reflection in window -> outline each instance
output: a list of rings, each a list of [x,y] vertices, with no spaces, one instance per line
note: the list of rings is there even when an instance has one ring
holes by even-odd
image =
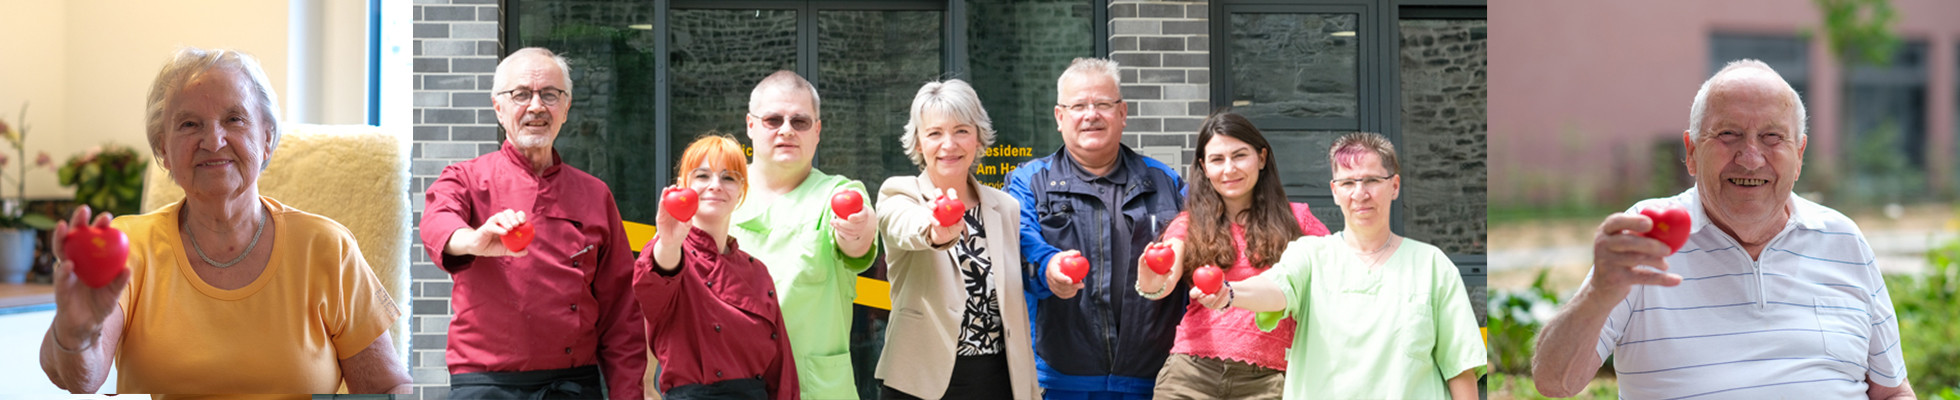
[[[646,179],[658,166],[654,157],[642,156],[653,151],[655,134],[655,80],[651,72],[655,65],[653,32],[631,27],[653,19],[651,7],[603,1],[523,1],[512,6],[513,20],[519,21],[517,42],[505,45],[511,49],[536,46],[548,48],[568,59],[573,86],[568,119],[554,145],[565,162],[609,183],[625,220],[652,221],[658,189],[665,185]]]
[[[994,166],[1014,166],[1058,150],[1062,145],[1052,111],[1057,97],[1056,81],[1073,58],[1094,56],[1093,42],[1089,40],[1064,40],[1060,38],[1092,38],[1093,34],[1091,2],[1068,0],[1034,0],[1028,1],[977,0],[967,2],[968,20],[968,55],[971,80],[996,129],[996,147],[1009,146],[1026,149],[1025,155],[983,157],[979,162]],[[1004,184],[1006,174],[1003,167],[991,171],[983,170],[978,179],[989,184]]]
[[[1855,153],[1862,147],[1871,147],[1870,154],[1854,154],[1854,160],[1861,173],[1873,175],[1895,175],[1926,170],[1926,110],[1927,92],[1926,43],[1909,41],[1897,49],[1889,66],[1860,64],[1851,68],[1849,94],[1841,103],[1850,105],[1850,126],[1843,141]],[[1903,158],[1903,166],[1887,160]]]
[[[899,138],[908,119],[911,102],[919,87],[941,76],[942,13],[938,11],[819,11],[818,16],[818,88],[823,101],[821,108],[824,130],[817,152],[817,166],[827,173],[861,180],[874,197],[885,177],[917,175],[920,171],[904,154]]]
[[[1357,16],[1353,14],[1259,14],[1233,13],[1230,17],[1230,57],[1233,105],[1237,111],[1257,121],[1262,117],[1325,118],[1354,119],[1358,114],[1357,58],[1358,54]]]
[[[671,159],[678,160],[688,144],[705,132],[715,131],[733,136],[746,147],[752,145],[746,134],[745,120],[750,92],[760,80],[777,70],[794,69],[796,60],[796,10],[712,10],[678,9],[671,11],[669,32],[670,102],[664,109],[671,114],[669,139]]]
[[[1411,238],[1430,243],[1451,254],[1485,254],[1486,246],[1487,164],[1487,20],[1404,20],[1399,23],[1402,139],[1398,149],[1403,165],[1403,198],[1407,205],[1406,234]]]

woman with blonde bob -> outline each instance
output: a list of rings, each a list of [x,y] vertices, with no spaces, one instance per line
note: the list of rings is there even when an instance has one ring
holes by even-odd
[[[656,215],[657,236],[647,244],[634,266],[634,288],[649,328],[648,341],[661,367],[658,387],[666,399],[794,399],[799,393],[797,373],[773,281],[765,265],[741,249],[736,240],[728,235],[730,216],[745,197],[748,183],[746,160],[741,145],[728,136],[711,133],[689,144],[679,162],[676,185],[663,189],[663,195],[686,188],[696,191],[697,210],[689,221],[680,221],[664,206]]]
[[[882,184],[877,205],[881,234],[886,244],[893,312],[875,377],[884,380],[883,399],[1032,399],[1038,397],[1029,323],[1022,284],[1018,236],[1020,204],[1006,193],[978,182],[973,169],[995,137],[993,126],[971,85],[957,79],[926,84],[917,92],[900,142],[912,162],[923,170],[919,176],[892,177]],[[960,201],[966,210],[944,227],[935,216],[935,204],[943,199]]]

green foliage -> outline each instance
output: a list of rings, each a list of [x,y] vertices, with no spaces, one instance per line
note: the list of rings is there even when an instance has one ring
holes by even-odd
[[[1814,0],[1823,18],[1823,28],[1826,45],[1834,56],[1854,62],[1863,62],[1881,66],[1889,64],[1893,54],[1901,45],[1902,40],[1892,29],[1899,19],[1889,0]]]
[[[1490,378],[1489,394],[1509,394],[1512,399],[1529,400],[1550,399],[1536,391],[1534,382],[1528,374],[1511,375],[1507,374],[1492,374]],[[1576,399],[1614,399],[1618,398],[1617,382],[1609,379],[1595,379],[1586,390],[1572,397]]]
[[[116,215],[133,215],[139,211],[141,194],[144,177],[148,163],[131,147],[117,145],[107,145],[70,158],[58,171],[59,185],[75,187],[75,200],[86,204],[95,210],[111,212]]]
[[[1960,296],[1956,295],[1956,286],[1960,284],[1960,240],[1953,240],[1929,250],[1927,255],[1930,271],[1924,275],[1887,275],[1887,289],[1893,302],[1900,330],[1900,346],[1905,357],[1909,379],[1920,393],[1952,393],[1955,387],[1960,387],[1960,371],[1952,368],[1960,363],[1960,328],[1952,322],[1954,316],[1960,315]]]
[[[1534,351],[1536,334],[1556,312],[1560,302],[1557,294],[1548,288],[1548,270],[1541,270],[1530,288],[1520,292],[1494,291],[1489,298],[1488,314],[1489,344],[1489,362],[1493,373],[1512,373],[1528,375],[1530,371],[1530,360]]]

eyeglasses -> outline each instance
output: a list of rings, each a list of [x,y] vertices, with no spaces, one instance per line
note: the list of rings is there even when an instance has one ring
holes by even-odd
[[[569,94],[562,90],[554,88],[548,88],[541,90],[534,91],[530,89],[520,88],[494,93],[497,95],[507,95],[513,101],[519,104],[527,104],[531,102],[534,96],[538,98],[548,107],[558,105],[562,99]]]
[[[1088,110],[1092,107],[1096,112],[1106,112],[1112,110],[1119,104],[1123,103],[1124,100],[1119,99],[1106,102],[1091,102],[1071,104],[1057,104],[1057,107],[1065,109],[1071,112],[1079,113]]]
[[[787,118],[788,123],[794,131],[801,132],[809,131],[817,120],[807,116],[798,115]],[[765,128],[772,131],[780,129],[784,125],[786,117],[779,115],[760,116],[750,113],[749,116],[760,120]]]
[[[1351,192],[1359,188],[1372,191],[1396,176],[1398,174],[1392,174],[1387,176],[1373,177],[1367,177],[1344,179],[1336,179],[1330,180],[1330,186],[1344,192]]]

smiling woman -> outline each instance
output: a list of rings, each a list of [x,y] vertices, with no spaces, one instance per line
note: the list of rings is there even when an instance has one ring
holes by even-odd
[[[258,180],[283,132],[268,81],[255,58],[235,51],[188,48],[179,51],[157,75],[148,98],[150,147],[186,198],[149,214],[116,218],[105,212],[91,220],[86,205],[55,230],[56,249],[71,226],[114,227],[130,234],[128,270],[103,287],[84,285],[74,273],[75,261],[59,261],[56,268],[56,316],[41,344],[41,365],[55,385],[78,394],[97,391],[114,360],[121,374],[116,393],[333,393],[343,386],[354,393],[408,393],[409,378],[385,333],[400,315],[345,228],[327,218],[297,210],[258,193]]]

